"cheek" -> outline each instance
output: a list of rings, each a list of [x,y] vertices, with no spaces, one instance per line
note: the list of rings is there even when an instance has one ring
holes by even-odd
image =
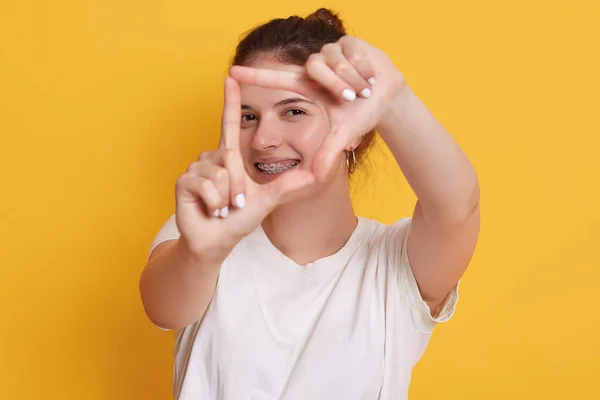
[[[248,163],[251,157],[251,153],[253,136],[253,131],[249,129],[242,129],[240,132],[240,152],[242,155],[243,160],[245,164]]]
[[[308,121],[293,124],[285,130],[289,133],[288,139],[289,138],[288,142],[300,152],[306,158],[312,158],[319,148],[326,137],[328,132],[327,126],[320,122],[314,123],[316,122]]]

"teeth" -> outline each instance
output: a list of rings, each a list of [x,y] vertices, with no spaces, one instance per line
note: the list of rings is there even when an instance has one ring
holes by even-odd
[[[295,161],[290,164],[286,165],[276,164],[264,164],[258,163],[257,166],[263,173],[272,174],[274,174],[279,173],[294,167],[299,164],[299,161]]]

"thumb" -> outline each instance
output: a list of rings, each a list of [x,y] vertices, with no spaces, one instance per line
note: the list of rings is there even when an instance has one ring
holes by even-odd
[[[341,134],[331,132],[326,138],[315,156],[313,163],[313,168],[315,179],[319,182],[323,181],[332,169],[340,154],[348,144]]]
[[[261,186],[264,194],[265,205],[270,209],[272,209],[285,202],[294,192],[314,184],[316,180],[313,174],[308,171],[298,170],[294,170],[286,173],[273,181]]]

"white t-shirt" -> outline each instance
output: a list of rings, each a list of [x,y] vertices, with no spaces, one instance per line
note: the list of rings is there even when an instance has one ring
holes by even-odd
[[[208,400],[336,400],[407,399],[412,368],[423,354],[435,325],[448,320],[453,315],[458,296],[458,284],[453,290],[438,317],[432,319],[428,305],[422,300],[407,257],[406,241],[411,219],[406,217],[389,226],[359,216],[357,227],[343,248],[336,253],[304,266],[298,265],[274,247],[260,226],[237,244],[222,266],[214,296],[202,320],[176,332],[174,379],[173,383],[174,399],[181,400],[203,399]],[[152,249],[161,242],[180,237],[173,215],[154,239]]]

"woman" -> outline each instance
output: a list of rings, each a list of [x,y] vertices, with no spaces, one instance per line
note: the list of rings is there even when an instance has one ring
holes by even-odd
[[[218,150],[202,153],[176,183],[176,211],[157,235],[139,284],[146,313],[156,326],[177,331],[174,394],[176,399],[406,399],[412,367],[423,353],[435,325],[450,318],[456,304],[458,283],[472,256],[479,231],[479,190],[475,171],[455,141],[421,103],[387,55],[359,39],[346,35],[341,21],[329,10],[321,9],[305,19],[297,17],[274,20],[253,30],[239,44],[226,82],[221,141]],[[349,192],[349,175],[361,164],[377,130],[419,198],[412,216],[388,225],[354,215]]]

